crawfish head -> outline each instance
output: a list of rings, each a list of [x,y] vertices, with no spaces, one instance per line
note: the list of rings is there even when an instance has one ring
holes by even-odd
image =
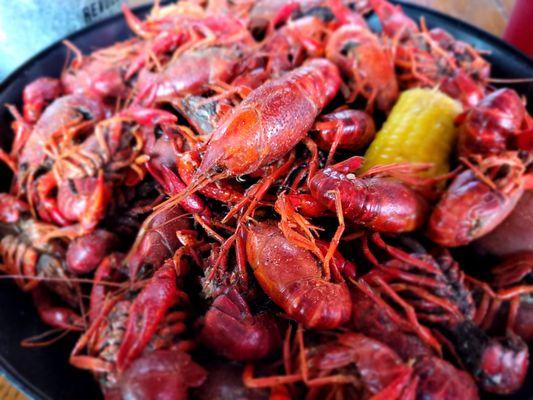
[[[486,155],[500,153],[506,151],[509,147],[511,139],[520,132],[522,126],[526,116],[526,109],[518,94],[513,89],[500,89],[483,98],[475,107],[471,108],[459,117],[458,144],[458,151],[461,156],[468,156],[474,154],[481,154]]]
[[[480,160],[478,164],[469,164],[469,169],[459,174],[453,181],[435,207],[430,217],[428,227],[428,235],[430,239],[439,244],[448,247],[462,246],[488,233],[498,226],[513,210],[524,191],[524,176],[525,168],[523,162],[513,153],[505,153],[500,155],[488,157]]]
[[[399,89],[394,70],[394,62],[391,51],[366,26],[352,25],[343,25],[333,33],[328,41],[326,52],[328,58],[337,64],[343,73],[350,81],[351,93],[348,101],[352,101],[359,94],[363,95],[368,101],[368,109],[372,108],[375,101],[379,109],[389,111],[399,94]]]
[[[40,117],[45,108],[54,100],[62,94],[63,90],[61,84],[57,79],[48,77],[42,77],[33,81],[24,88],[23,95],[23,107],[24,119],[29,123],[35,123]]]
[[[110,47],[95,52],[90,55],[75,59],[71,66],[64,71],[61,77],[61,82],[67,93],[77,93],[89,96],[103,99],[116,98],[126,98],[130,90],[129,83],[126,74],[127,69],[136,55],[141,49],[141,42],[133,40],[120,43]]]
[[[29,212],[29,205],[12,195],[5,193],[0,193],[0,223],[5,224],[13,224],[17,222],[20,218],[22,214]]]
[[[470,321],[465,321],[458,326],[451,335],[453,339],[458,355],[486,391],[501,394],[509,394],[519,389],[522,385],[527,373],[529,362],[529,354],[527,346],[518,336],[512,334],[500,339],[490,338]]]
[[[135,280],[142,268],[148,269],[152,268],[156,269],[160,267],[167,258],[172,257],[178,248],[181,247],[182,243],[175,233],[179,231],[189,231],[191,227],[189,219],[184,214],[183,210],[179,207],[175,206],[160,209],[151,214],[144,222],[139,231],[136,239],[126,258],[125,262],[130,272],[130,278]]]
[[[280,346],[281,338],[278,325],[273,317],[266,313],[252,314],[244,298],[234,289],[230,289],[228,292],[217,297],[206,314],[201,335],[204,343],[220,354],[232,360],[243,361],[261,359],[271,354]]]
[[[417,358],[413,367],[415,372],[419,379],[417,390],[418,398],[437,399],[458,399],[466,400],[479,398],[478,389],[470,374],[456,368],[450,363],[442,359],[435,356]]]
[[[157,350],[149,353],[135,360],[121,376],[119,380],[119,386],[122,397],[135,400],[162,398],[178,400],[185,400],[189,398],[187,389],[201,386],[207,378],[207,371],[192,360],[190,355],[180,350]]]
[[[322,376],[326,373],[336,372],[352,379],[352,383],[356,386],[361,386],[363,393],[367,395],[381,395],[386,398],[387,393],[401,392],[408,386],[411,379],[412,370],[393,350],[383,343],[361,334],[345,333],[338,336],[336,341],[309,348],[309,373],[313,375]],[[327,384],[328,378],[324,376],[322,383]],[[336,383],[333,377],[331,383]]]

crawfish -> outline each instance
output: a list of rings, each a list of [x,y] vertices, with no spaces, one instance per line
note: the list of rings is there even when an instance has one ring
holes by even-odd
[[[85,56],[76,48],[68,42],[68,46],[74,50],[76,56],[68,68],[64,70],[61,76],[61,83],[67,93],[71,93],[82,94],[94,98],[98,98],[104,101],[110,101],[117,98],[124,99],[128,98],[131,91],[132,83],[130,77],[126,76],[129,67],[142,50],[142,44],[138,39],[133,39],[104,48]]]
[[[154,72],[144,69],[140,72],[136,85],[137,96],[136,101],[150,103],[155,102],[174,101],[178,98],[191,94],[201,94],[209,90],[210,86],[228,84],[246,67],[246,47],[238,44],[223,47],[215,46],[191,49],[174,58],[160,71]],[[202,68],[197,67],[202,64]]]
[[[26,122],[30,124],[33,124],[37,122],[48,105],[54,100],[63,94],[63,88],[60,81],[58,79],[47,77],[42,77],[33,81],[26,86],[23,91],[23,115]]]
[[[311,179],[309,185],[312,196],[332,211],[342,212],[343,216],[352,221],[377,231],[386,232],[407,232],[420,228],[425,221],[428,209],[427,203],[422,196],[408,186],[391,178],[377,175],[373,176],[372,169],[363,175],[357,176],[354,172],[362,165],[364,158],[356,156],[344,161],[319,171]],[[340,210],[336,203],[336,202],[340,203]]]
[[[473,281],[474,293],[480,295],[475,297],[478,304],[475,319],[477,324],[482,328],[491,332],[501,333],[503,329],[501,322],[506,320],[505,331],[513,332],[529,343],[533,340],[533,306],[531,300],[532,287],[530,285],[533,272],[533,252],[520,252],[505,258],[502,262],[491,268],[491,276],[490,287],[477,281]]]
[[[424,24],[419,28],[416,23],[404,14],[400,6],[394,6],[385,0],[371,0],[371,4],[379,18],[385,34],[397,43],[394,50],[395,56],[395,65],[399,69],[398,80],[402,88],[409,88],[417,86],[432,87],[439,85],[442,91],[459,100],[467,107],[476,105],[483,96],[485,92],[490,72],[490,64],[471,46],[454,38],[448,33],[441,29],[433,29],[428,31]]]
[[[367,146],[373,140],[375,133],[375,125],[373,120],[370,115],[359,110],[347,109],[340,109],[331,113],[320,116],[313,126],[313,130],[317,132],[317,145],[323,150],[330,151],[330,154],[334,154],[337,148],[352,151],[358,150]]]
[[[79,286],[71,280],[64,261],[65,249],[58,243],[53,242],[43,243],[41,238],[53,227],[47,224],[30,219],[23,215],[15,224],[9,226],[6,233],[0,241],[0,258],[2,262],[0,270],[15,277],[15,282],[25,291],[31,292],[40,317],[47,324],[60,329],[77,330],[82,330],[82,319],[70,308],[78,305]],[[53,299],[53,294],[69,306],[58,305]]]
[[[512,149],[512,141],[519,135],[526,124],[526,118],[527,112],[518,94],[513,89],[500,89],[483,98],[477,105],[466,111],[457,118],[456,122],[459,126],[458,135],[458,155],[465,157],[474,154],[488,155],[501,153]]]
[[[357,286],[351,288],[353,308],[351,324],[357,331],[380,341],[396,351],[404,361],[414,361],[413,368],[418,379],[417,394],[418,398],[439,399],[474,399],[479,398],[477,387],[470,374],[456,368],[450,363],[436,356],[433,349],[415,333],[420,330],[413,323],[403,318],[390,306],[377,297],[373,289],[359,282]]]
[[[141,272],[145,272],[145,270],[156,270],[162,266],[164,261],[173,256],[180,247],[194,244],[196,239],[196,235],[187,216],[179,206],[161,208],[155,211],[147,217],[140,228],[134,243],[126,256],[125,263],[128,269],[128,274],[131,280],[136,280]]]
[[[228,271],[229,253],[223,249],[225,245],[212,247],[211,256],[203,260],[202,266],[205,276],[202,280],[203,284],[203,295],[208,299],[212,300],[204,319],[201,334],[201,340],[208,347],[219,354],[231,360],[244,361],[261,359],[269,356],[280,347],[281,339],[279,324],[268,311],[252,312],[249,302],[257,297],[248,279],[245,244],[243,235],[238,233],[235,242],[234,270]]]
[[[178,4],[174,4],[163,7],[154,7],[150,15],[145,21],[140,21],[124,4],[122,8],[125,18],[131,30],[138,36],[143,39],[144,47],[139,55],[133,59],[125,76],[131,77],[140,70],[145,67],[151,58],[156,58],[156,64],[161,63],[161,58],[165,59],[169,56],[173,57],[177,54],[196,47],[215,44],[223,45],[229,42],[238,41],[245,43],[252,44],[253,40],[250,34],[245,28],[244,24],[230,13],[215,15],[190,2],[184,1]]]
[[[0,252],[3,262],[2,268],[6,273],[17,276],[15,280],[22,289],[28,291],[39,285],[39,279],[44,280],[47,287],[59,295],[62,299],[71,304],[77,304],[77,286],[69,280],[69,276],[64,260],[65,249],[61,244],[53,241],[44,242],[43,238],[47,232],[55,228],[51,225],[24,216],[13,225],[7,227],[7,234],[0,240]],[[46,281],[47,277],[51,279]]]
[[[198,184],[201,178],[205,178],[219,166],[227,176],[248,174],[264,166],[279,160],[307,135],[321,109],[336,95],[340,84],[338,69],[329,61],[322,59],[314,59],[305,65],[286,74],[280,78],[269,81],[253,91],[223,119],[211,136],[199,169],[194,176],[193,183]]]
[[[399,95],[399,91],[394,68],[394,60],[391,50],[374,34],[364,25],[344,25],[331,34],[326,47],[326,56],[338,66],[349,81],[349,88],[348,101],[352,102],[359,94],[367,100],[367,110],[371,110],[375,103],[380,110],[389,111]]]
[[[46,212],[54,211],[54,216],[60,216],[60,225],[69,225],[57,231],[56,236],[76,237],[92,231],[105,215],[111,201],[111,192],[121,183],[131,186],[136,185],[144,176],[144,171],[138,164],[146,161],[141,155],[144,139],[138,131],[129,121],[146,126],[153,126],[159,123],[163,124],[175,121],[175,117],[171,114],[163,111],[136,107],[123,110],[116,115],[97,124],[94,133],[77,145],[70,146],[59,153],[55,158],[52,171],[39,178],[37,189],[35,195],[37,204],[41,203]],[[57,199],[52,195],[57,187]]]
[[[111,253],[116,246],[118,241],[117,236],[108,231],[101,229],[98,229],[85,235],[75,239],[69,243],[65,256],[66,264],[69,271],[79,274],[83,274],[91,272],[97,268],[107,254]]]
[[[100,120],[104,117],[105,113],[104,107],[99,101],[79,95],[67,95],[54,100],[45,110],[23,143],[14,143],[13,146],[21,150],[17,160],[18,164],[18,173],[17,177],[18,185],[18,190],[23,192],[27,176],[36,172],[38,168],[42,166],[47,158],[47,153],[42,150],[51,144],[53,150],[54,146],[51,142],[55,136],[66,134],[71,130],[85,129],[90,125]]]
[[[186,342],[179,341],[179,337],[185,330],[186,313],[182,311],[174,311],[172,308],[187,301],[187,296],[177,287],[176,274],[172,266],[168,265],[157,271],[140,291],[132,289],[128,292],[119,292],[109,297],[101,310],[93,310],[96,316],[87,331],[81,336],[71,354],[70,362],[77,367],[91,370],[98,375],[107,396],[118,398],[125,396],[138,398],[164,392],[172,398],[186,399],[188,387],[199,386],[205,379],[205,371],[191,360],[190,356],[184,352],[188,349]],[[166,382],[165,387],[154,387],[151,376],[157,374],[158,382]],[[85,348],[87,354],[81,354]]]
[[[464,274],[446,249],[436,249],[434,255],[429,254],[416,242],[405,244],[414,249],[405,251],[387,244],[375,234],[374,241],[393,258],[381,264],[371,254],[370,258],[377,268],[364,277],[366,281],[379,285],[382,292],[387,298],[394,299],[406,309],[416,313],[412,318],[436,329],[440,334],[437,338],[452,347],[453,351],[478,382],[484,390],[494,393],[504,394],[514,392],[522,386],[528,369],[528,347],[517,335],[509,334],[502,338],[490,337],[474,324],[475,306],[471,291],[467,287]],[[426,334],[426,340],[434,342],[436,338]]]
[[[456,176],[435,207],[429,219],[427,233],[430,239],[441,245],[449,247],[465,245],[478,238],[490,232],[500,224],[513,210],[524,191],[525,183],[525,166],[523,161],[513,151],[483,158],[477,157],[477,164],[466,163],[470,168]]]
[[[243,296],[234,288],[230,288],[226,292],[219,295],[213,302],[205,316],[201,336],[203,343],[221,355],[231,360],[242,361],[256,360],[264,358],[270,355],[279,348],[281,341],[278,324],[272,316],[266,312],[256,314],[252,314],[249,306]]]
[[[344,283],[336,283],[324,279],[321,266],[312,253],[289,242],[278,228],[270,223],[260,223],[251,225],[248,229],[246,245],[246,252],[248,261],[258,282],[269,297],[291,317],[308,327],[325,329],[339,326],[349,319],[351,304],[347,287]]]
[[[306,399],[326,398],[341,394],[346,398],[365,398],[412,399],[417,385],[417,379],[413,375],[413,369],[405,363],[401,359],[393,350],[384,344],[362,334],[348,332],[329,336],[323,335],[309,335],[311,344],[305,345],[303,332],[299,329],[294,340],[300,350],[294,354],[290,347],[290,336],[286,336],[286,344],[284,348],[284,363],[286,375],[253,378],[253,366],[249,365],[244,372],[244,383],[251,388],[274,387],[281,384],[292,384],[302,381],[308,389]],[[299,365],[293,369],[292,365]]]

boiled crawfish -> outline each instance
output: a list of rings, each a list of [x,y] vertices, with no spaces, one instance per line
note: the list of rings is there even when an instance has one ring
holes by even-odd
[[[177,399],[187,399],[187,388],[198,386],[206,379],[205,371],[190,358],[186,351],[189,345],[178,338],[186,329],[184,322],[187,315],[184,311],[173,311],[172,308],[187,301],[187,296],[177,286],[177,278],[173,267],[167,265],[157,271],[140,291],[134,289],[108,296],[102,309],[93,311],[96,316],[88,329],[80,338],[72,352],[70,362],[77,367],[91,370],[98,375],[107,397],[112,398],[121,398],[126,395],[137,399],[163,392],[163,388],[154,387],[150,375],[155,374],[166,383],[164,391],[170,396]]]
[[[428,223],[428,237],[441,245],[451,247],[465,245],[491,231],[501,223],[512,211],[521,197],[527,182],[525,178],[526,174],[526,166],[516,153],[508,152],[483,158],[477,157],[475,164],[466,161],[468,169],[457,175],[433,210]]]
[[[377,268],[371,271],[364,279],[374,285],[378,285],[384,296],[402,305],[409,312],[415,312],[416,316],[411,313],[411,318],[439,331],[437,338],[441,340],[445,338],[444,343],[451,346],[452,350],[485,390],[494,393],[511,393],[520,388],[525,378],[528,366],[528,348],[521,339],[511,333],[502,338],[494,338],[489,336],[474,324],[475,307],[472,295],[465,282],[465,276],[447,250],[436,249],[434,254],[429,254],[416,242],[405,244],[413,249],[406,251],[390,246],[378,236],[374,234],[374,242],[393,258],[383,263],[379,263],[370,252],[367,253]],[[428,344],[436,344],[435,338],[423,327],[419,332]]]
[[[441,89],[450,96],[459,100],[466,106],[475,106],[485,94],[490,72],[490,64],[469,44],[457,40],[447,32],[439,28],[428,30],[423,22],[420,27],[402,11],[401,6],[395,6],[384,0],[370,0],[371,5],[379,18],[385,34],[395,42],[395,65],[401,71],[397,74],[401,88],[409,88],[418,86],[427,87],[433,87],[439,84]]]

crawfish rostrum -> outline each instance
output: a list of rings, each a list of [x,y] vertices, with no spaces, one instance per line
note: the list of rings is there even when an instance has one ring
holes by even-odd
[[[512,89],[490,87],[490,65],[475,48],[443,30],[412,19],[386,0],[190,1],[155,7],[144,21],[124,6],[123,12],[134,38],[85,55],[66,41],[74,56],[59,77],[42,77],[25,86],[20,110],[10,104],[14,137],[10,149],[0,150],[0,160],[14,172],[8,193],[0,193],[0,270],[33,298],[39,317],[56,332],[78,335],[69,363],[93,373],[106,399],[476,399],[489,393],[505,395],[521,390],[529,367],[528,342],[533,341],[533,232],[524,232],[519,252],[500,249],[498,241],[482,246],[487,237],[504,237],[531,190],[533,121],[521,96]],[[371,31],[363,16],[374,11],[382,24],[382,33]]]

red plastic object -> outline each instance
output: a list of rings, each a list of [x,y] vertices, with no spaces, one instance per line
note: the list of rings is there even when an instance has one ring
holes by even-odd
[[[517,0],[512,13],[508,24],[504,34],[504,39],[518,48],[530,56],[533,56],[533,0]]]

